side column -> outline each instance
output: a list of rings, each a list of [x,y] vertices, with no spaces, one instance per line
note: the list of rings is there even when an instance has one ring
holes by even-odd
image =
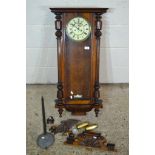
[[[102,31],[102,20],[101,22],[102,17],[102,13],[95,13],[96,19],[96,30],[95,34],[97,42],[96,49],[97,47],[96,54],[96,65],[95,63],[96,67],[95,65],[96,70],[95,77],[94,94],[94,98],[95,110],[94,109],[96,116],[97,117],[98,117],[99,109],[100,108],[102,108],[102,100],[98,99],[100,98],[100,94],[99,90],[100,86],[99,81],[99,72],[100,56],[100,38],[102,34],[101,29]]]
[[[57,93],[57,98],[55,107],[58,108],[59,116],[62,117],[63,109],[64,108],[63,103],[63,90],[62,75],[62,54],[61,50],[62,38],[62,13],[56,12],[58,13],[55,13],[56,16],[55,17],[56,21],[55,19],[55,27],[56,31],[55,33],[57,41],[57,54],[58,70],[58,77],[57,90],[58,88]]]

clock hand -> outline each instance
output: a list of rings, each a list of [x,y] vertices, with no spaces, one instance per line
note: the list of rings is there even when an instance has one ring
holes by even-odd
[[[78,19],[78,24],[79,22],[79,17]]]
[[[71,24],[69,25],[75,26],[75,24]]]
[[[79,30],[79,26],[74,25],[76,26],[75,27]]]

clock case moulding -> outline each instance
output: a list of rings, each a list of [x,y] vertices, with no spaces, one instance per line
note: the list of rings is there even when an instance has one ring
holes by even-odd
[[[61,118],[64,109],[71,112],[74,115],[86,115],[86,113],[94,109],[97,118],[99,111],[99,109],[103,107],[101,98],[99,100],[100,96],[99,87],[100,89],[99,80],[99,68],[100,46],[100,38],[102,34],[101,32],[102,26],[102,14],[106,13],[109,8],[50,8],[51,12],[55,13],[55,27],[56,31],[55,33],[57,41],[57,48],[58,68],[58,72],[57,97],[55,106],[58,110],[60,116]],[[66,31],[66,26],[71,19],[76,17],[81,17],[85,19],[90,23],[91,27],[91,34],[86,40],[78,42],[72,40],[67,36]],[[72,92],[75,97],[71,98]],[[83,47],[89,47],[87,50]]]

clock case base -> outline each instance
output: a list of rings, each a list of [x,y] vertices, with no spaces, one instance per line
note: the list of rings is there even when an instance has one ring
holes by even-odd
[[[87,113],[88,112],[92,110],[93,109],[94,109],[96,117],[98,117],[99,109],[102,108],[103,108],[103,104],[101,103],[104,102],[100,99],[98,99],[98,100],[91,103],[91,102],[88,104],[60,104],[58,98],[57,100],[56,98],[55,103],[56,101],[55,108],[58,108],[58,110],[60,117],[62,117],[63,109],[65,109],[70,112],[71,112],[72,115],[80,116],[82,115],[86,115]],[[80,101],[79,99],[78,101]]]

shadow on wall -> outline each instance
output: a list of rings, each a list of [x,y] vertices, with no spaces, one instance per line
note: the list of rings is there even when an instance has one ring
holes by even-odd
[[[43,6],[39,8],[45,11],[43,12],[47,12],[46,13],[44,20],[45,19],[44,23],[50,23],[50,25],[48,24],[43,25],[42,31],[43,31],[42,39],[41,48],[42,50],[40,51],[39,68],[35,68],[36,70],[37,76],[35,76],[35,81],[37,81],[39,83],[43,83],[48,84],[55,83],[57,78],[57,64],[53,63],[54,62],[57,61],[57,52],[55,45],[53,48],[53,44],[55,44],[50,40],[54,40],[56,44],[56,40],[55,31],[54,23],[53,19],[55,19],[54,16],[55,15],[51,13],[49,8],[47,6]],[[48,62],[52,60],[54,61],[52,62]],[[56,56],[56,57],[51,58],[53,57],[51,56]],[[54,33],[51,32],[53,31]],[[53,38],[55,39],[50,39]],[[54,66],[52,65],[55,64]]]
[[[111,51],[110,51],[111,49],[109,45],[110,45],[109,40],[109,35],[110,35],[108,29],[109,31],[108,27],[109,25],[106,18],[107,17],[106,14],[109,13],[113,12],[114,10],[112,9],[110,9],[106,12],[108,13],[103,14],[102,19],[102,33],[101,42],[103,43],[103,47],[101,47],[100,58],[100,83],[109,83],[109,80],[111,84],[113,81],[113,79],[112,64],[111,59]],[[108,34],[106,34],[107,32]]]

